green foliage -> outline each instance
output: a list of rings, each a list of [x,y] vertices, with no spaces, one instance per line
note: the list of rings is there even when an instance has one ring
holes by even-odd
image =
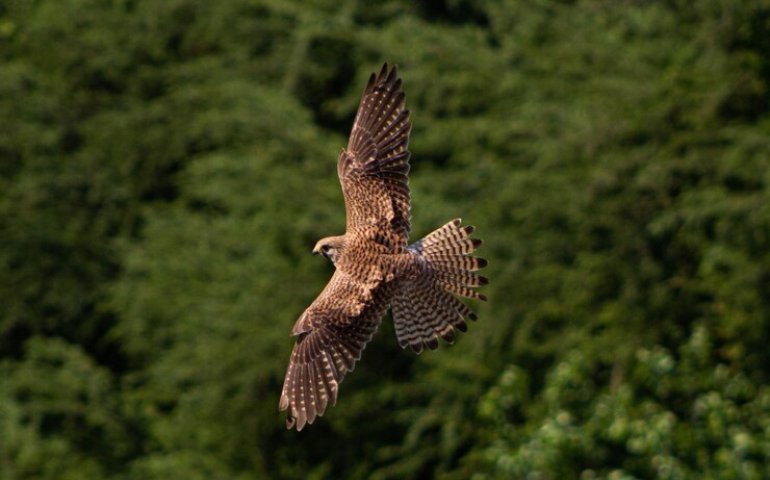
[[[24,361],[4,361],[0,366],[0,428],[3,440],[0,444],[3,478],[84,479],[102,479],[111,464],[116,464],[129,453],[131,437],[121,418],[118,398],[113,379],[109,371],[98,365],[78,347],[57,339],[45,339],[37,337],[27,340]]]
[[[767,385],[754,383],[742,373],[716,360],[715,348],[706,328],[698,325],[676,356],[663,347],[641,348],[625,367],[615,366],[610,370],[574,350],[548,374],[542,393],[543,404],[524,404],[527,374],[511,365],[480,402],[479,415],[492,427],[494,440],[477,458],[490,474],[477,474],[476,478],[518,478],[530,475],[543,478],[766,478],[770,473],[770,445],[767,432],[770,409],[770,390]],[[540,420],[518,428],[511,424],[523,416]]]
[[[0,2],[0,478],[236,478],[765,478],[770,476],[770,355],[770,168],[770,3],[764,0],[638,2],[556,1],[409,2],[234,0],[226,2],[166,1],[43,0]],[[339,404],[302,433],[286,432],[276,404],[291,343],[289,328],[330,277],[331,267],[307,254],[317,238],[343,231],[344,211],[334,168],[367,76],[385,61],[399,63],[413,119],[411,182],[415,238],[457,216],[477,226],[489,264],[488,304],[473,305],[481,319],[454,345],[416,357],[397,348],[388,318],[342,389]]]

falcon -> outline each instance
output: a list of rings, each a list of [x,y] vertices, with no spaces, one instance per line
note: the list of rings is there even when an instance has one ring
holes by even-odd
[[[312,252],[324,256],[334,264],[335,272],[322,292],[297,320],[291,331],[296,340],[290,359],[279,402],[280,411],[288,410],[287,428],[301,430],[336,403],[339,387],[346,374],[352,371],[387,310],[391,310],[398,343],[403,348],[410,347],[417,355],[426,348],[437,349],[440,338],[452,344],[456,330],[467,331],[466,319],[477,320],[475,313],[456,297],[487,300],[474,289],[488,283],[486,278],[474,272],[486,266],[486,260],[470,255],[482,242],[470,237],[475,227],[462,225],[459,218],[451,221],[414,243],[408,243],[411,226],[410,193],[408,185],[410,118],[396,65],[389,69],[386,63],[378,74],[371,74],[361,99],[348,144],[339,155],[337,169],[346,208],[345,234],[319,239]]]

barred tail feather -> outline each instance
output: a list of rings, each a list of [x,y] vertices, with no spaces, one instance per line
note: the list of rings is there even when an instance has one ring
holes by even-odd
[[[461,219],[454,219],[407,248],[420,259],[423,267],[421,275],[405,284],[401,292],[393,298],[391,306],[397,338],[402,348],[409,346],[418,354],[425,348],[436,349],[439,337],[450,343],[454,340],[454,330],[467,331],[466,319],[476,320],[476,316],[471,309],[453,295],[482,300],[487,300],[483,294],[478,293],[475,289],[488,283],[488,279],[474,272],[486,266],[486,259],[469,255],[481,244],[481,240],[470,237],[475,228],[471,226],[461,227]]]

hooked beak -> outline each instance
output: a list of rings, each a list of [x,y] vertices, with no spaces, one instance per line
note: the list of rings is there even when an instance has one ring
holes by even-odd
[[[321,252],[319,248],[314,248],[311,253],[313,255],[319,255]]]

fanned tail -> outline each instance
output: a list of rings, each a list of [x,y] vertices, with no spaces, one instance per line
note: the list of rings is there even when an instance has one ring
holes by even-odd
[[[419,257],[423,272],[417,277],[409,281],[393,299],[391,304],[396,334],[400,345],[404,348],[408,345],[418,354],[426,347],[433,349],[437,348],[439,336],[449,343],[454,341],[454,330],[467,331],[466,319],[477,320],[475,313],[454,295],[486,301],[486,297],[474,289],[489,283],[486,278],[474,272],[486,266],[487,260],[469,255],[481,245],[481,240],[470,237],[475,228],[471,226],[461,227],[461,219],[455,219],[408,247],[408,251]]]

